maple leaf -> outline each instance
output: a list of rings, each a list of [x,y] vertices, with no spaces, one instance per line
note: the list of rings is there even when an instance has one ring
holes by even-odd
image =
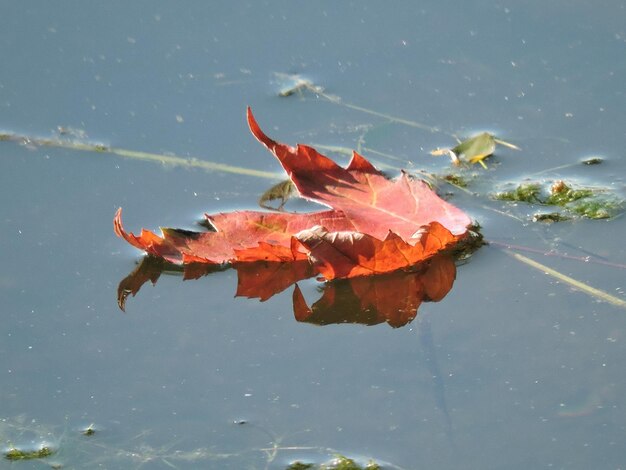
[[[301,197],[328,206],[330,210],[305,214],[244,211],[207,215],[207,222],[212,231],[202,233],[162,228],[163,237],[143,229],[139,236],[124,231],[119,209],[114,219],[115,232],[130,243],[152,255],[174,263],[220,263],[283,262],[292,263],[308,259],[317,272],[327,279],[350,277],[385,273],[412,266],[426,260],[464,238],[471,221],[465,213],[438,197],[425,182],[411,178],[405,171],[396,180],[390,180],[355,151],[347,168],[343,168],[311,147],[304,145],[293,147],[275,141],[264,134],[248,107],[248,122],[253,135],[277,157]]]

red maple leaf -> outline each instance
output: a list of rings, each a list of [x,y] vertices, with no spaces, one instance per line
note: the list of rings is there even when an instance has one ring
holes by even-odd
[[[347,168],[343,168],[305,144],[294,147],[276,142],[264,134],[248,108],[248,122],[253,135],[276,156],[294,184],[301,197],[329,206],[331,210],[306,214],[247,211],[207,215],[207,221],[216,231],[200,233],[162,228],[163,238],[145,230],[138,236],[126,232],[121,224],[121,208],[114,218],[115,232],[133,245],[153,255],[175,263],[206,263],[293,262],[308,259],[317,272],[327,279],[344,278],[391,272],[417,264],[450,247],[466,236],[471,221],[465,213],[437,196],[427,184],[404,173],[395,180],[390,180],[356,152]]]
[[[337,211],[326,211],[306,214],[248,211],[239,211],[205,216],[209,224],[216,231],[200,232],[192,232],[173,229],[162,229],[163,238],[143,228],[139,236],[126,232],[123,228],[121,218],[121,208],[114,217],[114,229],[116,234],[135,246],[154,256],[163,258],[170,262],[185,264],[195,262],[218,264],[240,261],[248,262],[261,261],[292,261],[298,259],[306,259],[306,254],[297,251],[297,244],[292,251],[292,239],[294,234],[313,226],[321,224],[333,230],[349,230],[354,228],[343,214]]]
[[[303,198],[326,205],[344,214],[353,225],[355,231],[368,234],[379,239],[384,239],[390,230],[409,243],[419,237],[418,233],[421,228],[435,221],[447,228],[454,235],[464,235],[472,221],[464,212],[443,200],[424,182],[413,178],[403,171],[397,180],[390,180],[363,157],[355,152],[347,168],[343,168],[311,147],[304,145],[293,147],[273,141],[262,132],[248,108],[248,122],[253,135],[276,156]]]

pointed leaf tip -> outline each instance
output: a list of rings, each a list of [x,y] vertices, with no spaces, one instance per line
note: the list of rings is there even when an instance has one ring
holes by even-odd
[[[381,175],[382,173],[375,167],[365,158],[355,151],[353,151],[352,158],[346,170],[351,171],[359,171],[364,173],[368,173],[377,174]]]
[[[251,132],[257,140],[271,150],[276,146],[276,142],[270,138],[262,131],[255,118],[250,107],[247,107],[247,121]]]
[[[116,211],[113,222],[114,226],[114,231],[119,237],[123,238],[120,232],[121,222],[121,217],[122,209],[120,206]]]

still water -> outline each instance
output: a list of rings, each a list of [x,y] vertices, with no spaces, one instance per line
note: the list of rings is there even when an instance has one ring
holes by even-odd
[[[0,462],[1,468],[179,468],[286,469],[294,460],[318,465],[341,453],[364,466],[371,459],[386,469],[452,468],[625,468],[626,382],[624,378],[626,311],[527,265],[501,249],[514,244],[520,254],[624,301],[625,218],[540,224],[531,221],[535,206],[489,201],[490,186],[531,177],[547,183],[561,178],[611,189],[624,198],[626,94],[626,3],[491,1],[464,2],[188,2],[183,5],[166,2],[1,2],[0,129],[5,133],[101,143],[116,148],[197,159],[272,173],[279,173],[278,163],[248,134],[244,110],[249,104],[270,135],[285,142],[356,148],[395,176],[399,168],[436,173],[449,171],[449,161],[428,155],[431,149],[455,145],[455,139],[486,129],[523,150],[499,149],[486,170],[475,168],[481,183],[478,196],[448,187],[443,191],[481,225],[487,244],[458,267],[455,285],[442,301],[421,304],[418,317],[405,326],[297,322],[292,309],[292,287],[264,302],[235,296],[238,273],[229,269],[189,282],[176,273],[162,274],[154,287],[147,282],[121,313],[116,300],[118,283],[135,268],[142,255],[113,234],[112,217],[121,205],[129,230],[169,226],[193,229],[204,212],[255,209],[258,198],[276,179],[169,165],[109,153],[0,142],[0,234],[2,321],[0,325],[0,445],[4,449],[49,447],[55,454],[41,459]],[[306,92],[280,97],[286,74],[299,74],[324,89],[324,95]],[[299,284],[309,304],[320,298],[319,284],[311,280]],[[579,162],[593,156],[603,157],[602,165],[586,166]],[[345,164],[345,155],[336,151],[332,157]]]

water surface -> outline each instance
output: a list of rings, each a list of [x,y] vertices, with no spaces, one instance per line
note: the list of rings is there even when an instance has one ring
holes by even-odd
[[[229,269],[192,282],[167,274],[128,301],[126,315],[116,305],[116,286],[135,266],[141,255],[112,234],[112,214],[122,205],[128,228],[192,227],[205,211],[251,209],[272,180],[156,164],[112,155],[1,142],[0,151],[1,297],[3,301],[0,354],[1,446],[52,445],[59,452],[48,459],[13,463],[16,468],[46,468],[57,462],[68,468],[284,468],[293,460],[321,463],[337,452],[365,462],[371,457],[386,468],[620,468],[625,456],[624,310],[578,291],[509,256],[495,244],[483,247],[459,268],[454,289],[440,302],[421,305],[418,318],[403,328],[349,324],[314,326],[293,319],[291,288],[265,302],[234,297],[237,273]],[[495,184],[540,173],[539,180],[564,178],[611,187],[624,197],[624,134],[626,15],[624,2],[468,2],[396,2],[392,8],[377,2],[235,2],[223,3],[111,2],[95,5],[69,1],[52,4],[3,3],[0,46],[4,52],[0,81],[0,129],[37,137],[58,134],[58,125],[87,139],[124,149],[172,154],[278,173],[278,163],[247,133],[244,108],[249,104],[269,134],[283,141],[357,148],[378,164],[432,172],[447,171],[450,163],[427,152],[482,129],[521,146],[521,153],[502,148],[490,162],[484,177]],[[626,264],[624,218],[543,225],[528,221],[535,208],[494,203],[455,190],[451,200],[480,223],[486,240]],[[624,300],[623,268],[523,251],[523,255]],[[301,74],[347,103],[440,129],[434,132],[336,104],[310,93],[283,98],[276,96],[283,83],[275,73]],[[314,280],[300,284],[309,302],[318,296]],[[600,166],[582,166],[577,162],[595,154],[606,159]],[[90,437],[80,432],[92,424],[96,432]]]

